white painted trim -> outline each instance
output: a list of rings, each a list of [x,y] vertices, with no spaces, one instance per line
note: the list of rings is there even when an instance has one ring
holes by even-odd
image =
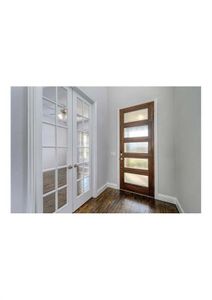
[[[184,211],[182,207],[179,202],[178,198],[176,197],[171,196],[163,194],[161,194],[159,193],[156,199],[156,200],[163,201],[168,203],[175,204],[177,208],[180,213],[184,213]]]
[[[27,115],[28,129],[27,127],[28,132],[27,133],[28,137],[27,141],[28,145],[27,170],[27,204],[26,211],[27,213],[31,213],[35,212],[35,171],[34,150],[34,127],[35,123],[34,118],[34,111],[35,97],[35,93],[34,88],[28,87],[27,90],[28,94],[27,101]]]
[[[118,185],[113,183],[107,183],[107,187],[115,189],[120,189]]]
[[[158,196],[158,180],[159,176],[158,159],[158,119],[158,99],[156,98],[151,100],[146,100],[140,101],[140,104],[145,104],[150,102],[154,102],[154,159],[155,175],[154,173],[155,181],[155,198],[159,197]],[[119,158],[120,142],[120,116],[119,118],[120,110],[123,109],[128,108],[132,106],[131,104],[130,106],[126,107],[127,106],[121,107],[120,106],[117,110],[117,148],[116,152],[117,164],[117,184],[112,183],[112,185],[114,185],[117,187],[116,188],[120,189],[120,162]],[[139,105],[139,103],[138,103],[134,105]]]
[[[182,213],[184,213],[184,211],[178,199],[177,198],[176,205],[177,207],[179,212]]]
[[[98,193],[97,188],[97,177],[98,173],[97,164],[97,149],[98,151],[97,144],[97,106],[97,102],[95,101],[92,106],[92,117],[93,121],[92,126],[92,192],[94,198]]]
[[[176,204],[177,200],[177,198],[175,197],[163,194],[161,194],[159,193],[157,197],[158,198],[154,198],[157,200],[167,202],[172,204]]]
[[[42,131],[41,126],[41,100],[40,102],[41,96],[41,88],[37,87],[28,87],[28,97],[27,101],[28,105],[28,113],[27,117],[28,121],[28,166],[27,179],[28,177],[27,186],[27,212],[29,213],[42,212],[42,158],[40,150],[41,148]]]
[[[96,198],[107,189],[108,186],[107,183],[106,184],[102,186],[102,187],[97,190],[97,193],[95,197]]]

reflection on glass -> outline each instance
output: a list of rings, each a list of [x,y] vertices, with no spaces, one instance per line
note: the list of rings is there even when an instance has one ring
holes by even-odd
[[[58,169],[58,187],[59,187],[63,186],[67,184],[67,168],[61,168],[63,169]]]
[[[148,125],[146,125],[142,126],[130,127],[124,128],[124,136],[125,138],[142,137],[147,137],[148,135]]]
[[[55,126],[53,125],[43,123],[42,130],[42,145],[45,146],[50,147],[54,147],[56,144],[56,137]]]
[[[65,149],[57,149],[57,160],[58,166],[63,166],[67,165],[67,150]]]
[[[58,87],[58,104],[63,106],[67,107],[67,96],[68,94],[66,89],[62,87]]]
[[[43,172],[43,194],[45,194],[49,192],[54,190],[55,188],[55,170],[51,171]]]
[[[67,147],[67,130],[66,128],[58,127],[57,130],[57,146],[62,147]]]
[[[55,212],[56,207],[55,204],[55,193],[53,193],[47,196],[43,197],[43,212],[46,213],[51,213]]]
[[[54,148],[44,148],[42,149],[43,155],[42,154],[43,162],[43,170],[55,168],[56,166],[56,153]]]
[[[124,114],[124,123],[126,123],[138,121],[147,120],[148,118],[148,109],[146,108],[147,109],[142,109],[130,112]]]
[[[84,131],[88,131],[89,129],[89,120],[88,119],[84,119],[84,129],[83,127]]]
[[[84,176],[88,176],[89,174],[89,163],[85,163],[84,166]]]
[[[79,99],[77,99],[77,114],[82,116],[83,114],[83,102]]]
[[[67,204],[67,188],[65,188],[58,191],[58,209],[62,207]]]
[[[79,163],[83,162],[84,154],[84,149],[82,148],[78,148],[77,151],[77,159],[78,163]]]
[[[55,104],[47,100],[43,99],[43,121],[46,122],[54,123],[55,125]]]
[[[89,161],[89,148],[84,148],[84,153],[83,158],[84,156],[84,161],[87,161],[85,162]]]
[[[83,136],[83,146],[85,147],[89,147],[89,137],[88,133],[84,133]]]
[[[78,134],[78,147],[82,147],[83,145],[83,132],[78,131],[77,136]]]
[[[78,196],[83,193],[83,180],[81,180],[77,182],[77,196]]]
[[[127,168],[132,168],[139,169],[148,170],[148,159],[134,158],[124,158],[124,167]]]
[[[57,114],[57,118],[58,124],[65,126],[67,126],[68,110],[65,108],[60,107],[58,106]]]
[[[83,115],[84,117],[89,118],[89,105],[85,103],[83,103]]]
[[[85,191],[86,193],[89,189],[89,177],[84,177],[83,184],[84,193]]]
[[[140,186],[147,187],[148,187],[148,176],[144,175],[128,173],[124,173],[124,182],[127,183]]]
[[[43,87],[43,96],[55,102],[56,100],[56,87]]]
[[[83,131],[83,117],[77,116],[77,130],[79,131]]]
[[[79,165],[77,168],[77,179],[81,179],[83,176],[83,165]]]
[[[125,143],[124,146],[124,152],[129,153],[148,153],[148,142],[133,142],[135,143],[131,142],[133,143]]]

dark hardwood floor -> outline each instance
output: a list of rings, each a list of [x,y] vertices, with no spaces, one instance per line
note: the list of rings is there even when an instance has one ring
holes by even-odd
[[[92,198],[77,210],[75,213],[178,213],[177,207],[173,204],[168,203],[157,200],[129,192],[108,188],[96,198]]]

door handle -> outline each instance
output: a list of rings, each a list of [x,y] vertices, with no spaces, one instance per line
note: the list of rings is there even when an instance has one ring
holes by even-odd
[[[79,165],[78,164],[74,164],[74,168],[78,167]]]
[[[73,166],[72,165],[68,165],[68,168],[69,170],[73,168]]]

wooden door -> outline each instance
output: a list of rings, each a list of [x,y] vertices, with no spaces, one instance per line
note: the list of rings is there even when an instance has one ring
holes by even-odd
[[[139,105],[120,110],[120,189],[126,190],[154,197],[154,102],[150,102],[148,103]]]

